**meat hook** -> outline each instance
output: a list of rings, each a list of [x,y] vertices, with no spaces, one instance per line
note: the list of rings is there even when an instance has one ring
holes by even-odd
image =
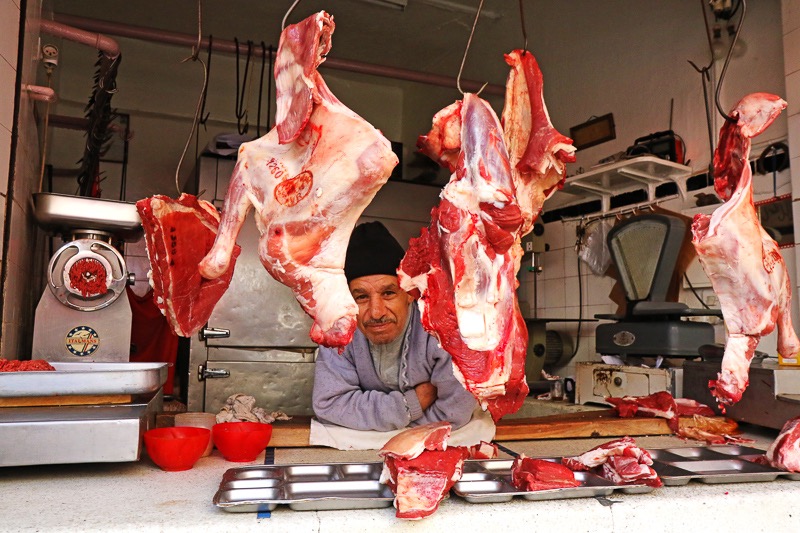
[[[287,19],[291,13],[299,3],[301,1],[299,0],[294,0],[294,1],[289,8],[283,18],[281,26],[281,30],[282,32],[285,28]]]
[[[260,132],[260,123],[262,102],[262,98],[264,75],[266,60],[267,49],[264,41],[261,41],[261,49],[262,53],[261,58],[261,67],[259,87],[258,97],[257,118],[257,131],[256,135],[259,139],[261,137]]]
[[[202,103],[199,120],[199,124],[203,125],[205,130],[207,131],[206,124],[211,113],[205,113],[205,108],[207,100],[207,83],[202,94]],[[206,64],[207,74],[210,78],[211,60],[213,45],[213,35],[209,34],[208,54]]]
[[[198,0],[198,33],[197,44],[192,49],[192,55],[183,60],[183,63],[191,59],[193,61],[199,61],[203,68],[203,83],[201,93],[197,103],[190,132],[178,163],[175,174],[175,183],[178,194],[182,193],[181,192],[179,176],[182,164],[188,150],[189,145],[194,134],[201,114],[201,108],[207,88],[208,76],[208,70],[205,62],[199,58],[199,54],[202,37],[202,7],[201,0]]]
[[[457,88],[462,95],[464,95],[464,91],[462,90],[460,82],[463,70],[467,56],[478,20],[485,0],[480,0],[479,5],[476,11],[475,17],[470,33],[459,70],[456,80],[457,84]]]
[[[700,0],[701,10],[703,14],[705,30],[709,49],[710,60],[707,66],[700,68],[693,61],[687,60],[691,65],[701,76],[703,90],[705,111],[710,154],[706,186],[710,185],[713,174],[714,140],[712,121],[712,112],[710,108],[709,101],[708,87],[711,82],[710,71],[713,65],[714,59],[712,42],[706,6],[706,0]]]
[[[527,52],[528,44],[528,40],[525,23],[525,19],[523,5],[523,0],[519,0],[519,6],[521,27],[524,40],[523,50],[523,54]]]
[[[716,106],[720,114],[728,121],[737,123],[738,119],[727,114],[720,105],[720,94],[723,81],[725,75],[732,55],[733,50],[739,35],[746,13],[746,0],[739,0],[742,10],[736,31],[730,45],[717,86],[715,97]]]
[[[239,45],[238,38],[234,38],[236,49],[236,88],[235,115],[237,119],[237,131],[241,136],[247,133],[249,125],[247,121],[247,111],[244,109],[245,91],[252,52],[252,41],[248,41],[248,49],[243,79],[240,86],[239,67]],[[244,119],[244,126],[242,126],[242,119]]]

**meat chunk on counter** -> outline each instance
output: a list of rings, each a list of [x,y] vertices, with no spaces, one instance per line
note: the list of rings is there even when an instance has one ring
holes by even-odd
[[[580,485],[580,481],[576,479],[573,471],[560,463],[539,459],[530,458],[521,453],[514,461],[511,469],[512,477],[512,483],[517,489],[525,491],[533,491],[575,487]]]
[[[711,281],[714,290],[719,299],[727,333],[727,341],[718,379],[709,381],[711,392],[721,405],[732,405],[740,400],[749,383],[749,367],[760,338],[778,328],[777,350],[784,362],[796,364],[800,343],[791,322],[791,282],[778,246],[761,225],[753,201],[753,183],[749,157],[753,138],[763,132],[787,106],[786,102],[773,94],[755,93],[745,96],[731,111],[732,121],[725,121],[714,157],[714,190],[726,202],[710,215],[696,214],[692,225],[693,241],[700,262]]]
[[[394,503],[397,518],[417,520],[430,515],[436,511],[440,502],[447,494],[452,486],[461,478],[464,460],[469,457],[469,450],[465,447],[447,447],[446,442],[450,435],[451,427],[448,422],[439,422],[412,428],[400,433],[389,440],[378,453],[384,460],[384,469],[380,481],[386,483],[396,495]]]
[[[800,415],[786,422],[775,441],[771,445],[766,453],[766,457],[772,467],[793,472],[800,472]]]
[[[562,458],[562,462],[565,466],[574,471],[591,471],[617,484],[644,484],[655,487],[661,487],[662,483],[656,472],[652,467],[653,461],[649,453],[645,450],[638,447],[634,439],[626,436],[600,445],[578,456]]]
[[[332,15],[321,11],[296,24],[287,26],[281,35],[275,66],[277,101],[276,127],[263,137],[242,145],[225,199],[220,230],[213,247],[200,264],[200,271],[206,279],[217,279],[229,270],[235,240],[249,211],[255,206],[257,224],[260,232],[259,255],[262,264],[275,279],[291,288],[301,307],[315,320],[309,335],[314,342],[331,347],[342,347],[349,343],[356,326],[357,307],[348,289],[343,269],[348,240],[356,221],[398,163],[388,140],[374,127],[340,102],[330,90],[317,70],[331,48],[331,36],[335,28]]]

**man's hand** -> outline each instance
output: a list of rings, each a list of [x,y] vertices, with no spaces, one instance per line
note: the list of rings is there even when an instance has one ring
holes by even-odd
[[[415,387],[415,391],[422,409],[424,412],[437,398],[437,389],[431,382],[424,382],[419,384]]]

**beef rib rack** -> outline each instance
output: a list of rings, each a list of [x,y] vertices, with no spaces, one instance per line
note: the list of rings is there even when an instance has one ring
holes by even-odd
[[[500,122],[488,103],[473,94],[465,94],[463,98],[434,115],[432,131],[419,139],[418,146],[425,154],[449,168],[453,174],[441,194],[441,203],[432,210],[430,227],[422,230],[420,237],[411,240],[398,272],[401,287],[419,299],[423,325],[453,358],[455,375],[491,414],[494,420],[519,409],[528,392],[524,371],[527,342],[527,329],[516,299],[517,274],[522,253],[518,235],[523,221],[516,199]]]
[[[328,88],[317,69],[330,49],[334,24],[332,16],[322,11],[282,31],[275,67],[277,99],[276,127],[261,138],[242,145],[225,199],[220,229],[213,247],[200,264],[200,271],[207,279],[217,279],[228,270],[235,240],[250,209],[255,206],[257,224],[260,232],[259,255],[262,264],[275,279],[291,288],[302,307],[314,320],[310,335],[313,341],[326,346],[342,347],[349,343],[356,326],[357,307],[348,289],[343,269],[348,240],[357,219],[389,176],[398,161],[388,141],[380,132],[338,100]]]
[[[714,189],[725,202],[710,215],[702,214],[695,215],[692,226],[693,242],[700,262],[719,300],[728,336],[718,379],[708,382],[712,393],[721,405],[730,405],[739,401],[749,383],[749,367],[760,338],[778,328],[777,350],[783,358],[796,360],[800,347],[800,343],[791,322],[791,282],[778,246],[760,224],[753,201],[752,173],[748,159],[751,148],[751,139],[764,131],[786,107],[786,102],[773,94],[753,93],[744,97],[731,112],[732,120],[727,120],[721,129],[719,142],[714,157]]]

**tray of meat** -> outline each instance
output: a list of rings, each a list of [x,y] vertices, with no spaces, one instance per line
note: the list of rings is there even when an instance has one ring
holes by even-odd
[[[212,500],[215,505],[228,512],[251,512],[270,511],[283,504],[295,511],[381,508],[390,507],[394,499],[394,495],[389,487],[379,481],[383,466],[382,462],[364,463],[300,464],[274,465],[255,465],[230,469],[224,474],[218,490]]]
[[[765,451],[745,446],[725,445],[718,446],[675,448],[649,450],[654,462],[653,467],[666,486],[684,485],[693,480],[710,483],[763,482],[774,480],[781,476],[800,481],[800,474],[779,470],[762,463]]]
[[[158,391],[166,380],[167,374],[167,363],[107,363],[53,362],[49,364],[56,370],[43,370],[0,372],[0,398],[10,398],[40,396],[71,395],[95,395],[150,394]]]
[[[630,494],[651,492],[653,487],[642,484],[617,484],[587,471],[570,472],[577,483],[575,486],[563,486],[556,488],[543,488],[536,490],[521,490],[512,473],[515,460],[496,459],[498,460],[470,460],[465,462],[463,475],[453,488],[455,494],[471,503],[497,503],[509,501],[515,497],[521,497],[528,500],[538,501],[603,496],[607,496],[618,490]],[[561,465],[561,458],[541,458],[540,460]],[[546,487],[546,483],[540,486]]]

